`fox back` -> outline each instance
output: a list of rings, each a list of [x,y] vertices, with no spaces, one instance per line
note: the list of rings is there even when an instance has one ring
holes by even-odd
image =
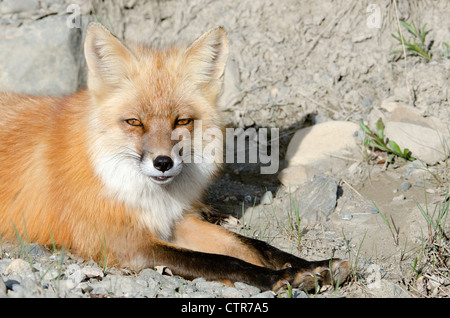
[[[85,45],[85,56],[88,67],[88,84],[86,89],[65,97],[38,97],[6,93],[0,93],[0,222],[1,239],[12,239],[18,235],[37,243],[63,245],[87,257],[98,258],[106,248],[117,251],[124,250],[123,258],[131,258],[138,248],[121,247],[123,236],[139,239],[142,235],[152,235],[159,239],[170,240],[175,222],[197,203],[219,166],[215,160],[204,160],[202,152],[192,155],[201,157],[188,163],[184,158],[192,149],[175,147],[182,138],[193,138],[195,130],[223,129],[216,104],[222,87],[222,78],[228,52],[227,38],[223,28],[218,28],[207,32],[188,47],[173,46],[165,49],[155,49],[139,44],[124,44],[98,23],[88,28]],[[221,156],[221,139],[216,142],[217,156]],[[185,132],[184,137],[174,138],[179,130]],[[202,123],[199,129],[194,126],[196,122]],[[111,261],[118,256],[109,255]]]

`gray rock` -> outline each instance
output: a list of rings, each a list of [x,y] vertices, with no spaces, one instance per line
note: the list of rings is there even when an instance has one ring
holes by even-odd
[[[429,174],[427,165],[419,160],[416,160],[412,162],[408,162],[405,166],[403,174],[404,179],[405,178],[412,179],[416,179],[423,180],[423,179],[425,175]]]
[[[251,295],[250,294],[242,290],[239,290],[233,287],[226,287],[222,292],[222,296],[226,298],[247,298]]]
[[[14,290],[14,285],[20,285],[20,282],[18,280],[14,279],[7,279],[4,283],[6,288],[12,290]]]
[[[407,181],[405,181],[401,183],[401,189],[402,191],[406,191],[410,189],[411,187],[411,183]]]
[[[1,277],[0,278],[0,297],[5,296],[7,292],[7,287],[5,283]]]
[[[254,286],[246,284],[246,283],[241,282],[237,282],[233,285],[240,290],[244,291],[250,294],[250,295],[254,295],[260,293],[260,289]]]
[[[189,294],[189,297],[196,298],[209,298],[214,297],[214,294],[209,293],[205,292],[198,291],[196,292],[195,292],[191,294]]]
[[[199,277],[192,280],[193,285],[194,284],[196,284],[200,282],[206,282],[206,279],[202,277]]]
[[[167,287],[164,286],[158,291],[157,296],[159,298],[172,298],[177,297],[177,293],[174,289]],[[210,296],[205,296],[208,297],[212,297]]]
[[[66,268],[65,273],[67,276],[72,274],[78,271],[82,271],[80,266],[77,264],[68,264]]]
[[[21,1],[13,0],[6,0],[1,3],[0,4],[0,14],[8,14],[24,12],[35,10],[38,6],[39,5],[37,0],[19,0]]]
[[[3,273],[4,273],[5,269],[8,267],[12,260],[10,259],[0,259],[0,274]]]
[[[289,209],[296,213],[298,212],[301,218],[302,222],[305,222],[309,224],[314,224],[326,219],[334,210],[336,206],[337,194],[337,182],[330,178],[320,176],[315,178],[310,182],[306,183],[305,187],[296,191],[294,199],[289,202]]]
[[[92,285],[92,289],[90,293],[90,294],[97,295],[107,295],[109,294],[109,290],[107,289],[105,285],[101,284],[97,284],[93,286]]]
[[[304,291],[297,289],[293,289],[292,292],[292,298],[308,298],[308,295]]]
[[[143,269],[139,274],[137,278],[137,279],[142,280],[146,282],[148,287],[147,290],[146,294],[151,295],[152,295],[153,298],[157,293],[161,285],[165,280],[165,278],[160,274],[154,270],[150,269]]]
[[[51,255],[51,254],[47,248],[43,246],[36,243],[30,243],[32,244],[28,244],[27,249],[28,247],[28,253],[33,257],[45,257]]]
[[[198,290],[203,291],[209,291],[218,289],[223,287],[224,286],[222,283],[211,281],[199,281],[201,282],[196,282],[196,286]]]
[[[12,91],[20,93],[43,95],[60,95],[72,93],[78,89],[82,83],[80,76],[84,61],[82,51],[82,32],[80,28],[68,28],[66,24],[67,16],[51,16],[17,28],[0,29],[0,35],[2,39],[0,43],[0,91]]]
[[[121,296],[126,297],[137,297],[140,292],[144,290],[147,286],[137,283],[136,280],[131,277],[114,275],[109,282],[110,286],[110,291],[115,295],[121,297]]]
[[[253,296],[250,298],[274,298],[276,295],[277,294],[272,291],[267,291],[260,293]]]
[[[19,292],[26,289],[17,281],[15,280],[8,280],[6,283],[8,284],[8,288],[15,292]]]
[[[85,273],[80,269],[78,270],[77,270],[68,276],[68,279],[72,280],[76,285],[77,285],[83,281],[86,277]]]
[[[46,264],[40,271],[40,278],[42,283],[45,284],[51,282],[51,281],[61,279],[61,272],[57,270],[58,269],[51,267],[55,265]]]
[[[78,285],[78,287],[83,291],[81,292],[87,293],[91,293],[93,289],[93,287],[87,282],[83,282]]]
[[[145,269],[144,269],[139,273],[138,278],[143,280],[147,282],[152,281],[156,281],[161,282],[161,281],[163,278],[163,276],[156,271],[151,269],[147,269],[149,268]]]

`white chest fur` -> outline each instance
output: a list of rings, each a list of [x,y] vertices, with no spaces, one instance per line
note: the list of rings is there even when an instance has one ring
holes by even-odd
[[[184,212],[191,207],[192,203],[200,199],[201,195],[217,168],[214,163],[195,163],[183,164],[183,170],[171,183],[164,185],[156,184],[140,171],[139,161],[129,155],[109,154],[105,151],[96,155],[94,161],[95,169],[105,185],[108,196],[112,196],[117,200],[124,202],[142,226],[149,229],[154,236],[167,241],[171,239],[174,223],[181,218]]]

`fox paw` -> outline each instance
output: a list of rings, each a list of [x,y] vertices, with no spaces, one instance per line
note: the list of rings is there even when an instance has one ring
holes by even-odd
[[[350,273],[350,267],[348,262],[340,259],[317,262],[313,262],[311,268],[299,270],[294,273],[295,269],[289,266],[289,264],[285,264],[284,271],[286,271],[287,277],[278,281],[272,290],[279,290],[289,283],[293,287],[307,291],[313,290],[319,287],[329,285],[338,286],[344,282]]]

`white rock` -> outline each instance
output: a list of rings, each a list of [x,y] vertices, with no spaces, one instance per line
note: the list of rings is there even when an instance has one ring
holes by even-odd
[[[265,205],[269,205],[272,204],[273,200],[273,195],[271,191],[266,191],[262,197],[261,200],[261,204]]]
[[[99,267],[86,266],[82,268],[82,273],[87,276],[90,277],[103,277],[104,275],[103,270]]]
[[[374,107],[370,112],[367,119],[368,121],[368,125],[370,128],[375,127],[376,127],[376,122],[381,118],[384,124],[385,123],[387,122],[386,117],[386,115],[378,108]]]
[[[292,165],[294,166],[289,166],[281,171],[280,171],[278,178],[283,185],[287,187],[297,186],[305,183],[311,180],[314,175],[313,169],[311,167],[303,165]]]
[[[359,130],[359,125],[351,122],[337,121],[329,121],[302,129],[296,132],[289,144],[285,158],[288,162],[289,166],[300,165],[312,166],[316,169],[330,171],[340,169],[347,164],[347,159],[352,160],[360,160],[361,156],[360,147],[355,140],[354,133]]]
[[[85,273],[80,269],[77,270],[68,276],[68,278],[76,284],[76,285],[82,282],[86,277]]]
[[[66,271],[65,275],[67,276],[72,274],[76,272],[81,270],[81,267],[79,265],[75,264],[69,264],[66,269]]]
[[[15,259],[6,267],[4,273],[5,275],[14,274],[19,274],[33,270],[32,269],[30,263],[22,259]]]
[[[57,269],[53,268],[49,268],[50,265],[47,265],[39,271],[43,274],[41,274],[41,280],[46,283],[51,281],[57,279],[61,278],[61,274]]]
[[[405,200],[406,198],[404,194],[400,194],[399,196],[395,196],[392,201],[395,202],[400,202]]]
[[[412,157],[420,160],[430,165],[433,165],[440,161],[444,160],[449,156],[450,138],[449,134],[443,134],[433,129],[413,124],[401,122],[388,122],[385,127],[385,136],[394,141],[398,144],[402,151],[407,147],[412,153]]]
[[[382,101],[381,100],[380,108],[388,112],[393,112],[400,104],[394,100],[395,99],[391,97],[391,98],[386,99]]]
[[[412,107],[399,105],[394,110],[389,117],[387,121],[396,122],[401,122],[413,124],[429,128],[438,131],[443,134],[449,134],[450,128],[449,123],[444,123],[438,118],[431,116],[423,117],[416,109]]]

